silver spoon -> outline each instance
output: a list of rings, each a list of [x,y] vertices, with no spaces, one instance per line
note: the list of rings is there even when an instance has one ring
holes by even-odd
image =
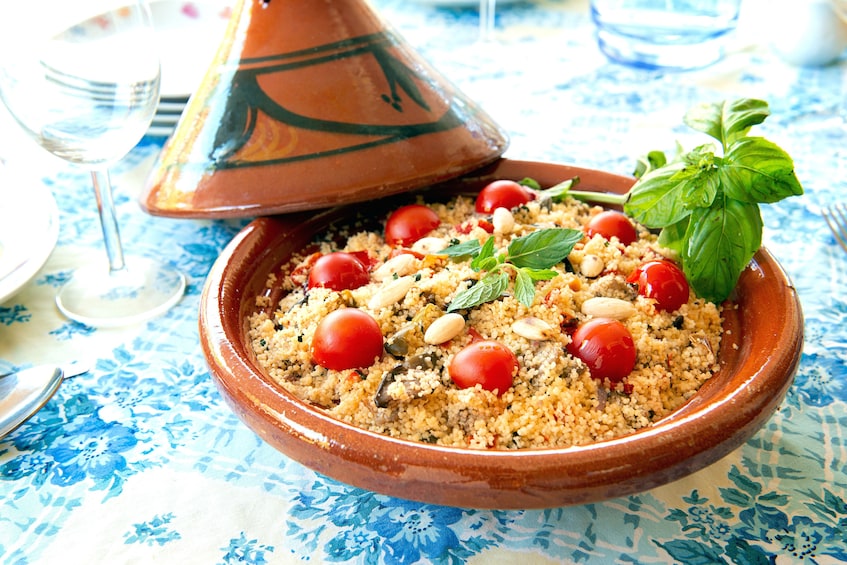
[[[0,376],[0,438],[4,437],[23,423],[44,406],[57,390],[64,378],[69,378],[87,372],[87,368],[77,363],[73,363],[65,368],[45,365],[37,366],[6,374]]]

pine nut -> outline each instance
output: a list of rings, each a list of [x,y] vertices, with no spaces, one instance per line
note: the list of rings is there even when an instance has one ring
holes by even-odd
[[[513,231],[515,224],[515,220],[511,211],[503,207],[499,207],[493,211],[492,222],[494,228],[494,232],[500,234],[508,234]]]
[[[436,254],[440,251],[448,247],[448,243],[442,238],[431,236],[433,237],[425,237],[418,240],[412,244],[411,249],[416,252],[423,254]]]
[[[389,259],[377,267],[372,273],[372,277],[379,282],[396,276],[400,277],[414,273],[417,269],[420,261],[413,255],[409,253],[402,253]]]
[[[465,326],[465,321],[462,315],[455,313],[447,313],[433,321],[427,329],[424,336],[424,340],[427,344],[436,345],[444,343],[452,339],[461,333]]]
[[[636,313],[636,307],[630,302],[620,299],[608,297],[594,297],[583,302],[581,309],[582,313],[588,315],[595,317],[614,318],[612,319],[623,320],[631,316]]]
[[[392,305],[402,300],[414,284],[414,277],[409,276],[405,276],[390,281],[384,284],[371,298],[368,303],[368,307],[372,310],[377,310]]]
[[[592,278],[599,276],[603,271],[605,267],[604,261],[598,256],[590,254],[586,254],[583,258],[580,264],[580,271],[585,277]]]
[[[514,322],[511,327],[513,332],[520,336],[533,341],[541,341],[550,339],[553,328],[547,322],[535,317],[525,317]]]

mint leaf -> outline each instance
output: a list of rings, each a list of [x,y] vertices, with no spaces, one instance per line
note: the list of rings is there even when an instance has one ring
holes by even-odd
[[[514,240],[510,243],[508,253],[495,255],[495,238],[491,235],[482,246],[468,242],[452,246],[441,252],[454,258],[472,256],[470,267],[476,271],[489,271],[475,285],[457,294],[447,311],[470,308],[499,298],[509,285],[510,277],[504,270],[507,266],[515,270],[515,297],[523,304],[530,308],[535,294],[535,280],[549,280],[560,273],[549,268],[565,259],[577,242],[582,240],[583,232],[579,230],[552,228],[540,230]]]
[[[793,161],[786,152],[770,141],[759,137],[746,137],[739,140],[731,146],[720,169],[721,183],[727,195],[738,200],[754,203],[769,203],[776,202],[790,196],[803,194],[803,190],[795,174]]]
[[[547,269],[563,261],[570,253],[575,245],[584,238],[584,233],[580,230],[556,228],[540,229],[522,237],[512,240],[508,248],[507,260],[518,268],[541,269]]]
[[[470,240],[453,245],[439,251],[439,255],[446,255],[453,258],[457,258],[469,256],[475,256],[480,253],[481,247],[478,240],[474,239],[470,239]]]
[[[758,205],[725,197],[723,205],[696,209],[690,216],[683,256],[683,271],[698,296],[717,303],[722,302],[731,294],[741,273],[761,245],[762,221]]]
[[[560,274],[558,271],[551,269],[537,269],[523,268],[519,270],[525,273],[534,281],[549,280]]]
[[[471,268],[476,271],[486,270],[490,270],[498,263],[494,257],[494,237],[490,236],[482,246],[479,251],[478,255],[474,257],[471,263]]]
[[[498,272],[488,273],[475,284],[469,288],[457,294],[448,307],[448,312],[452,312],[457,310],[471,308],[496,299],[508,288],[509,280],[508,274],[502,271],[496,271]]]
[[[515,285],[515,297],[519,302],[528,308],[531,307],[534,299],[535,291],[534,282],[526,270],[518,269],[516,274]]]

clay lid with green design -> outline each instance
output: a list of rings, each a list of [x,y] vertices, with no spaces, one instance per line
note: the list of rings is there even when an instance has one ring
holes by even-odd
[[[494,121],[421,58],[362,0],[241,0],[235,5],[229,28],[213,62],[185,110],[178,126],[159,157],[141,197],[142,206],[149,214],[175,217],[222,218],[277,214],[360,202],[422,187],[459,176],[497,160],[507,148],[507,136]]]

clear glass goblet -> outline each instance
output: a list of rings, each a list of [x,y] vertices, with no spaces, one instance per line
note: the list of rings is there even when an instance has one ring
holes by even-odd
[[[42,0],[35,2],[5,3],[0,32],[0,98],[21,128],[47,151],[69,162],[90,170],[109,264],[90,265],[76,269],[70,281],[59,290],[56,301],[60,311],[73,320],[95,327],[108,327],[140,322],[165,312],[180,300],[185,291],[185,277],[178,270],[151,258],[125,258],[118,229],[108,168],[132,150],[149,126],[159,100],[160,68],[150,10],[146,2],[131,0]]]
[[[487,42],[494,40],[495,20],[495,14],[496,0],[480,0],[480,6],[479,10],[480,16],[480,41]]]

